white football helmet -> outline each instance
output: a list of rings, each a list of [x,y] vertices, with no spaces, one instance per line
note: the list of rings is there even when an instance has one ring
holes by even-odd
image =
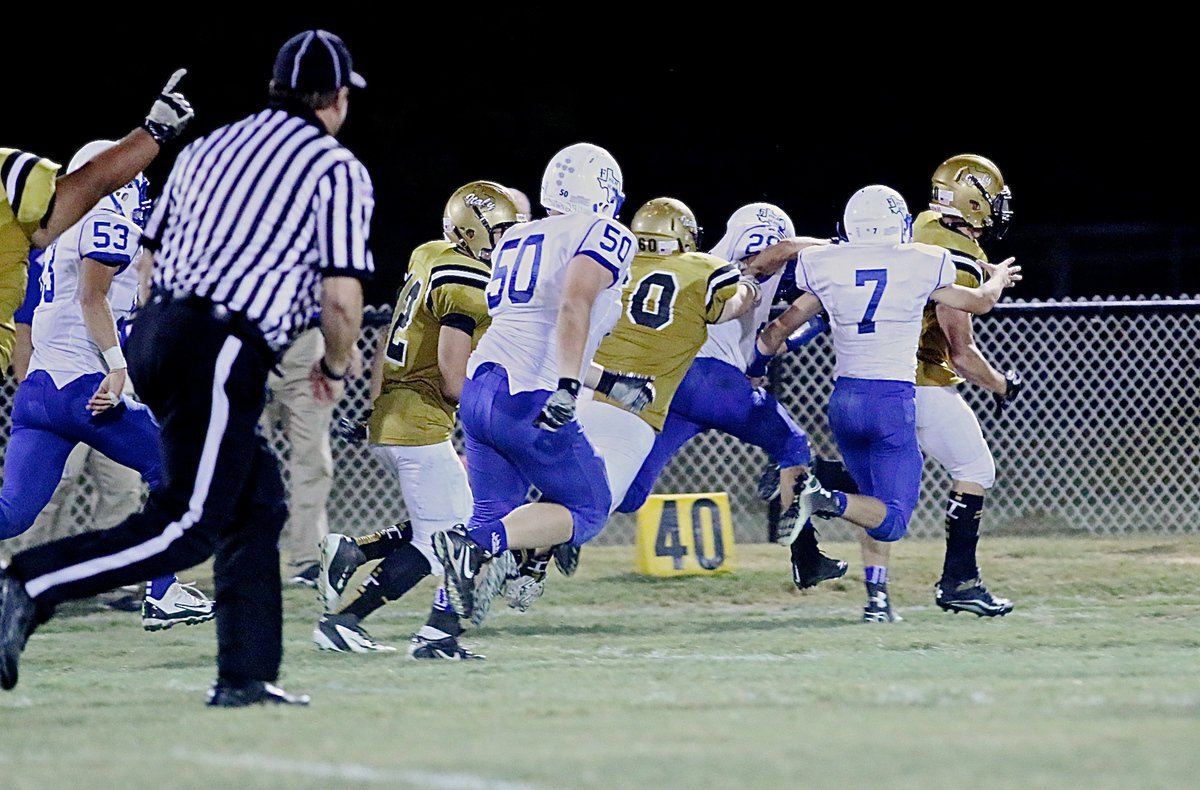
[[[912,218],[904,198],[894,189],[881,185],[871,185],[861,189],[850,198],[844,211],[843,224],[844,237],[848,242],[866,244],[898,244],[912,241]]]
[[[747,229],[760,225],[767,225],[775,229],[781,238],[794,236],[795,232],[792,220],[783,210],[774,204],[760,202],[744,205],[735,211],[729,218],[725,234],[710,251],[710,253],[727,260],[736,254],[733,249],[738,240]]]
[[[565,214],[580,213],[594,213],[616,218],[625,199],[621,169],[611,154],[601,147],[587,143],[577,143],[561,150],[552,158],[545,171],[541,186],[541,203],[544,208]]]
[[[138,173],[131,182],[112,193],[97,205],[101,208],[114,211],[131,220],[140,227],[144,227],[145,222],[148,217],[151,204],[148,194],[149,183],[142,173]],[[115,146],[117,142],[109,140],[95,140],[85,145],[72,157],[66,172],[70,173],[79,169],[101,153]]]

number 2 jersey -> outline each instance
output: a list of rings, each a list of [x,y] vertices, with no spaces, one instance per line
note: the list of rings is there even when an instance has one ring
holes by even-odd
[[[947,251],[927,244],[871,245],[843,243],[834,245],[808,248],[801,253],[796,270],[797,287],[817,296],[830,317],[836,360],[834,377],[915,382],[917,349],[925,306],[934,290],[955,283],[955,266]]]
[[[607,269],[612,280],[597,297],[591,309],[589,329],[580,370],[569,372],[581,381],[603,336],[613,327],[621,308],[621,294],[637,245],[632,233],[618,221],[591,213],[552,216],[510,228],[495,247],[487,297],[492,323],[470,359],[467,374],[469,378],[481,364],[492,362],[507,370],[510,394],[531,391],[555,391],[559,377],[557,362],[557,323],[570,260],[584,255]]]
[[[749,361],[753,356],[752,347],[759,331],[767,322],[782,276],[781,270],[760,284],[760,301],[755,307],[735,320],[709,327],[707,340],[700,350],[698,356],[717,359],[729,363],[744,372]],[[761,224],[747,227],[743,231],[728,234],[711,250],[711,254],[726,261],[736,264],[761,252],[781,239],[784,233],[777,225]]]
[[[443,379],[438,362],[438,345],[442,326],[454,327],[472,337],[473,345],[477,343],[490,322],[484,290],[492,273],[488,264],[462,254],[447,241],[432,241],[418,247],[411,256],[405,280],[399,292],[385,352],[381,390],[374,403],[368,426],[370,440],[374,445],[425,446],[448,441],[452,433],[457,406],[443,396]]]
[[[107,209],[94,210],[62,234],[42,255],[41,300],[34,312],[31,330],[33,349],[29,371],[45,370],[59,388],[82,375],[107,372],[100,349],[92,339],[84,319],[81,305],[83,258],[117,269],[108,291],[108,300],[121,337],[125,326],[136,306],[138,277],[132,264],[138,252],[141,229],[128,218]]]
[[[709,325],[718,319],[727,301],[736,294],[739,280],[738,268],[715,256],[697,252],[672,255],[639,253],[632,262],[629,284],[623,289],[621,314],[611,333],[601,343],[594,360],[610,370],[654,376],[655,398],[639,415],[656,431],[661,431],[674,395],[710,331]],[[612,403],[604,396],[597,392],[594,399]]]

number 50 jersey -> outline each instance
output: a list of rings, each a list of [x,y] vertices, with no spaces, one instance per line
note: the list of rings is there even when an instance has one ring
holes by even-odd
[[[621,290],[637,247],[633,234],[618,221],[599,215],[587,213],[554,216],[509,228],[495,248],[492,258],[492,276],[486,292],[492,323],[469,360],[468,377],[482,364],[492,361],[507,370],[510,394],[531,391],[554,391],[557,387],[557,321],[567,278],[568,263],[576,256],[588,256],[609,271],[613,280],[594,302],[581,370],[574,373],[581,380],[602,338],[612,327],[621,309]]]
[[[90,213],[60,236],[42,255],[41,299],[33,315],[31,334],[34,347],[29,370],[46,370],[59,388],[83,375],[107,371],[100,349],[92,339],[83,317],[80,301],[83,260],[88,259],[116,269],[117,273],[108,289],[108,300],[119,331],[123,329],[136,305],[138,281],[137,271],[130,265],[138,254],[141,229],[125,216],[106,210],[97,210]]]

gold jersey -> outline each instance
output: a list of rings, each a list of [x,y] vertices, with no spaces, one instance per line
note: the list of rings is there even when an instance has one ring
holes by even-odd
[[[630,269],[630,279],[622,294],[622,313],[611,332],[601,343],[594,359],[606,369],[654,376],[655,399],[640,415],[655,431],[661,431],[672,399],[694,358],[707,337],[707,325],[717,321],[725,304],[737,291],[740,272],[726,261],[706,253],[694,252],[672,255],[660,255],[642,252],[635,256]],[[596,400],[613,402],[597,392]]]
[[[405,280],[399,292],[386,348],[381,392],[374,402],[368,425],[370,441],[375,444],[410,446],[423,446],[445,442],[452,435],[457,405],[447,401],[442,392],[443,379],[438,364],[438,341],[441,328],[447,325],[471,335],[473,348],[490,322],[485,292],[491,273],[489,265],[460,253],[449,242],[433,241],[420,246],[412,254]]]
[[[57,172],[60,166],[54,162],[17,150],[0,148],[0,375],[8,366],[15,340],[14,314],[24,300],[27,280],[28,259],[32,235],[41,227],[53,204]]]
[[[977,289],[986,278],[979,261],[988,262],[985,253],[975,240],[945,226],[940,220],[940,213],[933,211],[924,211],[915,219],[913,233],[913,241],[935,245],[949,251],[956,268],[956,284]],[[962,384],[966,380],[958,374],[951,361],[950,345],[937,320],[936,303],[931,302],[925,307],[918,351],[916,386],[950,386]]]

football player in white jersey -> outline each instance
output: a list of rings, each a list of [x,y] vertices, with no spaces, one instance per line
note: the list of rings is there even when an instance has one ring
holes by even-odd
[[[993,279],[979,289],[955,285],[956,267],[947,250],[911,241],[912,218],[899,192],[876,184],[861,189],[850,198],[844,213],[845,244],[807,249],[800,254],[796,269],[797,286],[805,292],[758,337],[756,352],[764,357],[777,353],[791,333],[824,309],[829,315],[836,358],[834,391],[829,404],[830,427],[860,494],[826,490],[810,475],[798,500],[802,514],[845,518],[880,543],[863,544],[868,598],[863,620],[881,623],[900,619],[892,612],[886,589],[887,545],[903,536],[919,495],[923,460],[917,441],[915,410],[916,355],[925,305],[930,300],[976,314],[988,313],[1005,289],[1020,279],[1019,268],[1007,262],[987,267]]]
[[[446,587],[457,613],[470,618],[477,601],[494,597],[514,564],[508,549],[533,549],[568,543],[579,546],[600,532],[608,516],[611,497],[604,466],[575,420],[576,402],[584,381],[624,405],[643,408],[653,395],[647,378],[598,371],[590,364],[601,339],[613,326],[621,308],[621,291],[637,247],[635,237],[616,217],[624,199],[622,173],[613,156],[598,146],[579,142],[556,153],[544,173],[540,198],[550,217],[509,228],[496,246],[492,260],[492,278],[486,290],[491,325],[469,359],[459,412],[464,431],[469,482],[475,502],[469,524],[434,534],[434,550],[445,571]],[[539,502],[525,504],[530,484],[542,492]],[[485,575],[478,578],[484,563],[495,558]]]
[[[138,250],[142,222],[148,207],[145,178],[140,176],[104,199],[76,225],[64,232],[42,257],[41,302],[34,311],[31,332],[33,347],[28,373],[14,397],[12,434],[5,457],[4,482],[0,497],[0,538],[9,538],[27,531],[52,496],[70,451],[83,442],[114,460],[139,472],[152,488],[162,483],[158,425],[146,407],[124,395],[126,367],[121,345],[126,324],[136,305],[137,273],[132,266]],[[143,624],[149,631],[213,619],[212,602],[170,575],[149,581],[143,608]],[[77,153],[68,168],[70,173],[117,144],[104,140],[91,142]]]
[[[762,369],[750,368],[756,334],[766,322],[782,276],[783,264],[809,246],[826,244],[828,240],[796,236],[791,219],[779,207],[768,203],[753,203],[738,209],[730,216],[725,234],[710,253],[749,271],[765,273],[760,279],[761,299],[757,306],[734,321],[708,327],[708,337],[677,390],[666,421],[640,471],[616,510],[632,513],[642,506],[669,460],[690,439],[706,430],[719,430],[760,448],[780,467],[780,495],[786,518],[781,520],[781,530],[792,551],[793,581],[801,589],[844,575],[848,564],[822,555],[811,522],[800,520],[793,504],[796,478],[808,469],[811,458],[806,434],[776,398],[746,378],[765,375],[765,362],[758,362]]]

